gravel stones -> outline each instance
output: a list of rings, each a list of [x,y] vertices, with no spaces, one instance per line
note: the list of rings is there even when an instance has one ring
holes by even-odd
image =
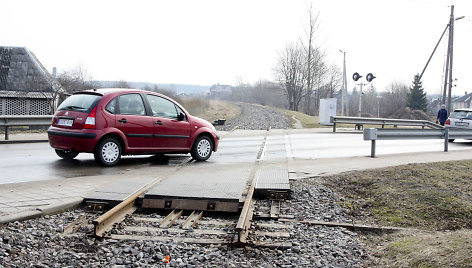
[[[220,126],[216,126],[217,130],[224,131],[229,131],[238,126],[238,129],[257,130],[266,130],[270,128],[275,129],[287,129],[291,127],[290,120],[279,112],[271,108],[247,103],[240,103],[238,104],[241,108],[241,114],[239,117],[226,121],[225,125]]]
[[[83,210],[76,210],[57,215],[21,222],[13,222],[0,227],[0,267],[51,267],[117,267],[164,267],[162,260],[167,254],[172,258],[168,267],[361,267],[364,254],[358,234],[343,228],[336,228],[297,223],[290,223],[291,227],[283,231],[290,232],[290,237],[285,240],[293,244],[289,249],[275,249],[251,247],[235,248],[224,245],[201,245],[180,243],[149,241],[122,241],[110,239],[97,240],[81,233],[74,236],[66,236],[61,232],[69,223],[86,214]],[[313,179],[302,179],[292,182],[292,198],[283,203],[281,214],[292,215],[297,219],[303,219],[348,222],[345,209],[336,204],[333,192]],[[269,201],[257,201],[257,207],[270,207]],[[196,232],[186,232],[187,236],[197,236]],[[282,224],[276,221],[263,221],[269,224]],[[269,229],[265,231],[275,232],[279,229]],[[125,222],[121,225],[124,227],[130,224]],[[216,217],[212,221],[219,221]],[[251,228],[256,228],[254,223]]]

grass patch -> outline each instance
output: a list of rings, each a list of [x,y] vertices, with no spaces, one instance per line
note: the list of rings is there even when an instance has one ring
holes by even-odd
[[[282,109],[274,108],[275,109],[290,119],[292,124],[292,128],[294,126],[295,122],[292,117],[294,117],[300,121],[302,125],[303,128],[310,128],[321,127],[318,122],[319,122],[319,117],[317,116],[311,116],[300,112],[287,110]]]
[[[217,100],[210,100],[205,110],[195,113],[195,115],[204,119],[210,122],[214,122],[216,120],[220,119],[224,119],[229,120],[238,117],[241,113],[241,108],[235,104],[223,101]]]
[[[371,253],[373,257],[367,265],[370,267],[433,267],[472,267],[472,257],[470,253],[472,250],[472,230],[459,230],[451,232],[418,232],[414,233],[408,232],[395,235],[378,237],[370,237],[371,241],[366,243],[371,243]],[[374,245],[373,240],[377,240]]]
[[[346,208],[350,209],[353,217],[362,220],[368,218],[380,224],[407,227],[423,228],[430,230],[455,230],[463,228],[472,228],[472,161],[461,161],[457,162],[448,162],[425,164],[412,164],[403,166],[344,174],[330,179],[330,185],[340,190],[345,197],[344,203]]]
[[[371,258],[366,265],[370,267],[472,267],[472,195],[472,160],[422,164],[412,164],[396,167],[345,173],[337,176],[325,177],[325,184],[342,195],[341,205],[349,210],[352,218],[356,222],[414,228],[414,230],[398,234],[377,236],[372,234],[367,236],[366,243]]]
[[[189,113],[193,115],[197,115],[205,113],[208,109],[210,101],[208,99],[198,98],[187,98],[182,101],[185,108]]]

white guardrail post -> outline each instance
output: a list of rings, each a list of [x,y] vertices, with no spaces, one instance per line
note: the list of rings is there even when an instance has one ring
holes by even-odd
[[[445,128],[444,135],[444,152],[448,152],[449,136],[449,128]]]
[[[377,129],[373,128],[367,128],[369,129],[364,129],[363,136],[364,134],[364,140],[371,140],[371,157],[373,158],[375,157],[376,149],[377,131]]]

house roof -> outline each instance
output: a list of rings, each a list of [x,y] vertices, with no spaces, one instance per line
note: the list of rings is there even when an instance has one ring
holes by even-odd
[[[25,47],[16,47],[0,46],[0,91],[21,91],[26,92],[35,91],[50,92],[52,87],[53,91],[62,90],[61,85],[56,81],[52,77],[48,70],[44,67],[35,55]]]
[[[210,91],[211,93],[214,92],[212,93],[219,92],[227,92],[231,93],[232,91],[232,87],[229,85],[223,85],[218,84],[214,85],[210,87]]]
[[[472,99],[472,93],[468,93],[470,94],[464,94],[466,95],[453,99],[452,103],[453,102],[470,102]]]
[[[50,99],[53,97],[51,92],[47,92],[33,91],[29,92],[21,91],[0,91],[0,98],[15,98],[44,99]]]

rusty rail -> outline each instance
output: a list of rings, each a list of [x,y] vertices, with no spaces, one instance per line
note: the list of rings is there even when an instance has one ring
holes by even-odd
[[[94,237],[103,237],[103,234],[111,229],[115,223],[122,221],[128,214],[132,214],[137,208],[135,205],[136,199],[141,195],[145,193],[157,184],[168,177],[173,174],[192,161],[191,160],[179,165],[174,171],[170,172],[161,178],[156,179],[149,183],[114,207],[110,210],[93,221],[94,227]]]

